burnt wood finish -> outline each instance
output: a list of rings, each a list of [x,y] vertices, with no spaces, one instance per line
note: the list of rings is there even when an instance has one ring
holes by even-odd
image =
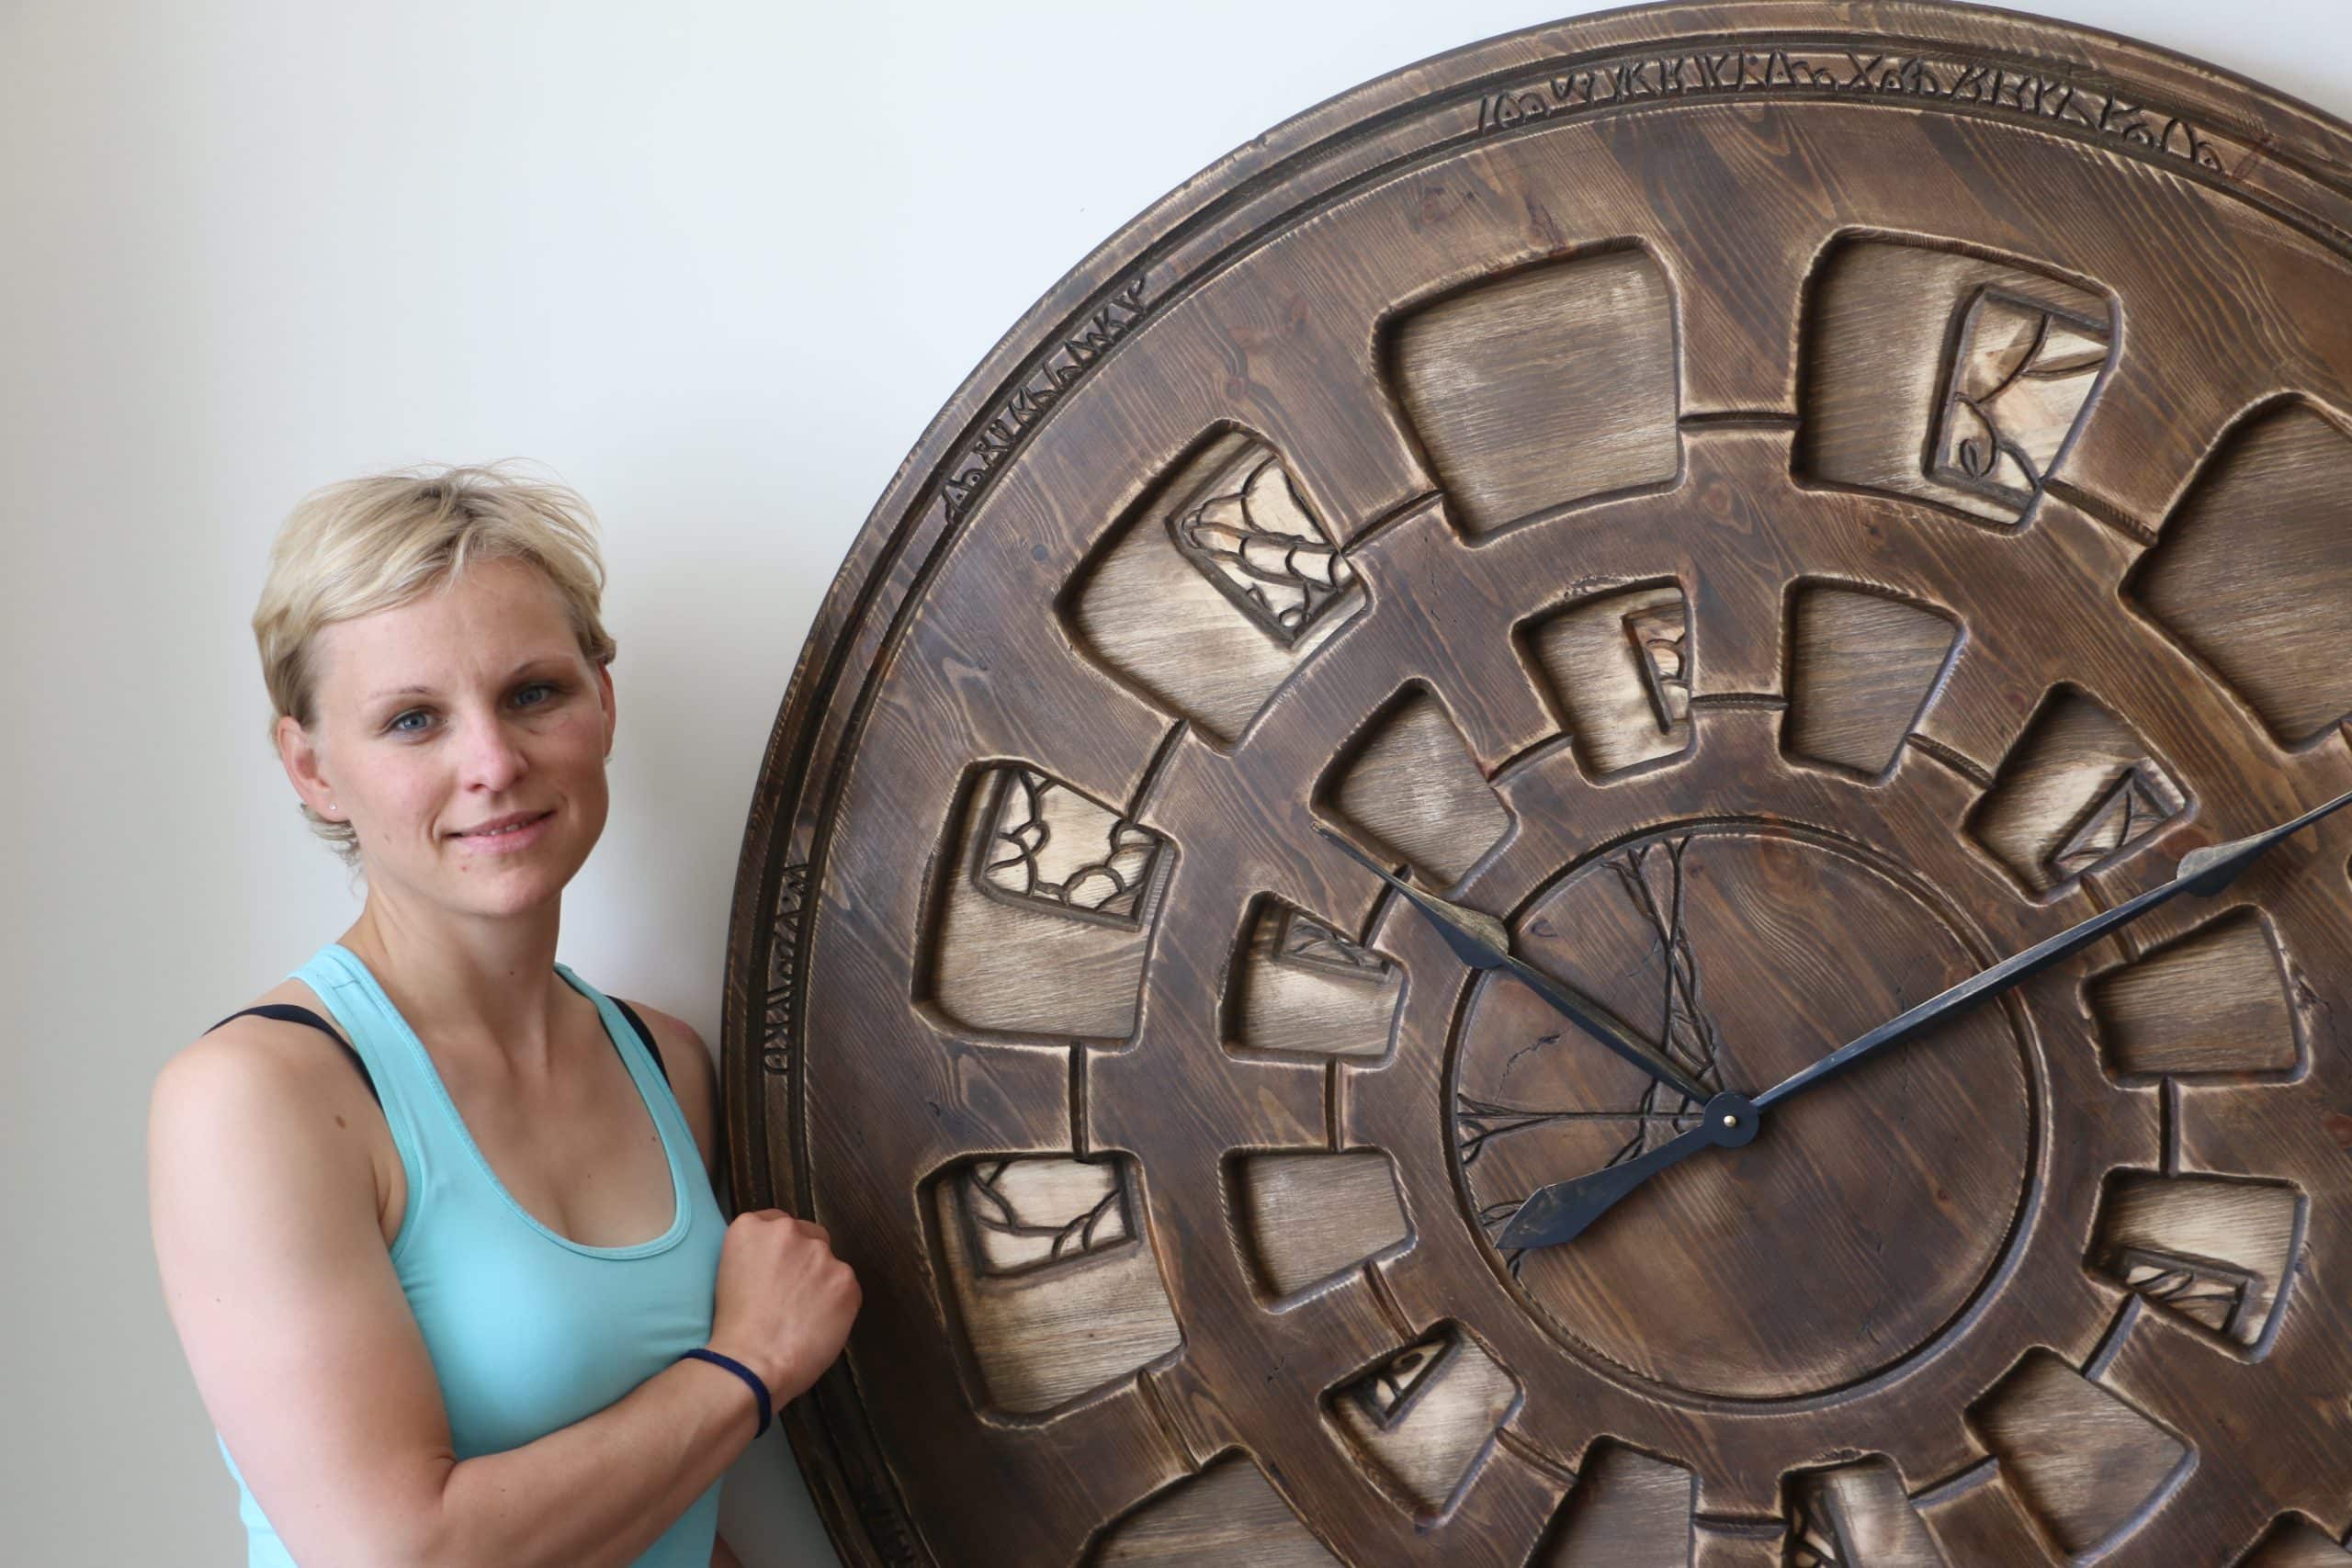
[[[866,1292],[844,1360],[784,1417],[840,1552],[854,1564],[1944,1565],[2345,1562],[2352,1501],[2352,812],[2283,842],[2220,897],[2182,897],[2022,986],[1779,1108],[1756,1141],[1667,1169],[1569,1244],[1513,1253],[1495,1236],[1533,1188],[1635,1157],[1695,1124],[1699,1102],[1590,1040],[1509,975],[1482,972],[1326,832],[1504,926],[1525,962],[1599,999],[1709,1092],[1752,1094],[1939,989],[2168,878],[2188,852],[2282,822],[2352,784],[2352,129],[2146,45],[2010,15],[1894,0],[1730,0],[1628,10],[1502,39],[1399,72],[1284,124],[1140,217],[1033,310],[944,410],[856,540],[783,701],[746,835],[731,932],[723,1055],[736,1194],[824,1222]]]

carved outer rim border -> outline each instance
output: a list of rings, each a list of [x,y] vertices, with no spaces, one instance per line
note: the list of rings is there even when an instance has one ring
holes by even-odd
[[[1601,94],[1608,72],[1579,90],[1577,74],[1626,56],[1725,45],[1755,51],[1853,41],[1860,55],[1947,52],[2010,69],[2057,71],[2148,113],[2156,126],[2187,128],[2181,149],[2134,148],[2095,123],[2075,126],[2013,103],[1886,89],[1905,103],[2045,125],[2164,160],[2250,200],[2335,250],[2352,255],[2352,125],[2237,74],[2172,51],[2097,29],[1939,0],[1669,0],[1525,29],[1434,57],[1332,97],[1228,154],[1146,209],[1060,279],[998,343],[928,426],[868,515],[815,617],[771,732],[749,813],[731,908],[722,1016],[722,1097],[738,1205],[808,1211],[799,1078],[797,952],[786,953],[786,1023],[772,1033],[766,1026],[775,933],[766,923],[789,864],[811,882],[798,913],[800,951],[820,911],[822,842],[841,761],[838,738],[819,733],[828,714],[860,707],[876,660],[852,660],[862,642],[878,649],[928,578],[923,560],[968,519],[988,479],[1047,413],[1055,398],[1158,307],[1309,203],[1329,201],[1348,184],[1450,145],[1522,130],[1560,113],[1591,114],[1677,101],[1665,91]],[[781,1416],[836,1551],[857,1568],[933,1562],[896,1489],[844,1360]],[[1340,182],[1292,198],[1204,254],[1176,265],[1177,253],[1320,166],[1340,166]],[[1418,120],[1435,122],[1429,133],[1367,170],[1343,171],[1351,149]],[[1836,92],[1773,76],[1768,61],[1758,91],[1799,100]],[[774,1166],[765,1135],[773,1114],[786,1122],[793,1168]],[[1509,120],[1500,108],[1548,95],[1546,113]],[[975,484],[957,483],[991,452]]]

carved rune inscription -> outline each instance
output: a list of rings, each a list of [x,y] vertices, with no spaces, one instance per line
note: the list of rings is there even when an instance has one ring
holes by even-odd
[[[763,1069],[773,1076],[788,1075],[793,1041],[794,976],[800,934],[800,918],[805,897],[808,865],[805,863],[785,866],[779,886],[764,1002],[761,1057]]]
[[[1619,56],[1480,97],[1476,126],[1480,132],[1505,131],[1562,114],[1607,109],[1640,101],[1702,96],[1778,94],[1896,96],[1967,109],[2023,114],[2084,135],[2109,140],[2148,153],[2179,158],[2218,174],[2229,172],[2219,141],[2189,120],[2093,85],[2021,64],[1969,57],[1956,51],[1913,54],[1866,52],[1828,46],[1793,46],[1765,50],[1742,49]]]

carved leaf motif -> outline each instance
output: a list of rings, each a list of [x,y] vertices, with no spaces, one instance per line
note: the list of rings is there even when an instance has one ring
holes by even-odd
[[[2110,351],[2109,328],[1997,288],[1981,288],[1965,305],[1930,476],[2022,507],[2039,492],[2048,468],[2071,434]]]

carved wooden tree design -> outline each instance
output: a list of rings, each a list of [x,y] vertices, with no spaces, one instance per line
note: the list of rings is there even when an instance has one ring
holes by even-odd
[[[1925,4],[1728,3],[1628,11],[1497,40],[1360,89],[1238,152],[1082,265],[948,408],[860,536],[784,705],[747,841],[731,944],[726,1072],[738,1197],[820,1218],[861,1275],[867,1302],[843,1363],[786,1416],[838,1545],[853,1562],[1706,1565],[2273,1564],[2352,1560],[2352,813],[2333,818],[2213,900],[2189,899],[1785,1110],[1753,1145],[1675,1167],[1570,1245],[1504,1252],[1497,1230],[1537,1186],[1631,1159],[1695,1123],[1698,1106],[1595,1045],[1517,981],[1477,975],[1325,832],[1506,923],[1525,960],[1589,991],[1707,1089],[1758,1089],[1994,960],[2168,877],[2189,850],[2258,830],[2352,785],[2352,130],[2187,61],[2045,22]]]

